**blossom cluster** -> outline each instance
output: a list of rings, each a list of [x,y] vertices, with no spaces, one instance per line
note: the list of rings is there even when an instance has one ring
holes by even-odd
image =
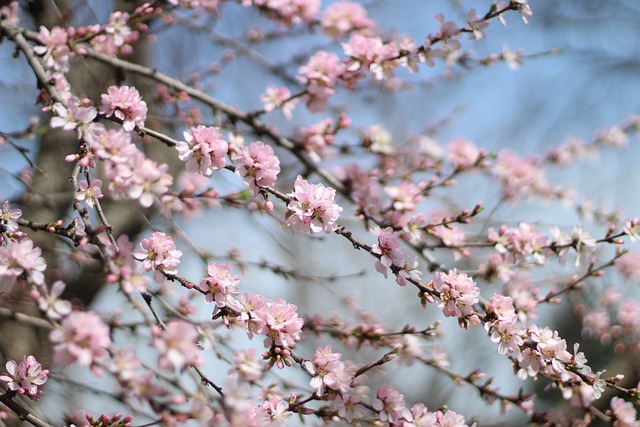
[[[13,360],[8,361],[6,364],[7,371],[2,375],[0,375],[0,381],[5,382],[9,390],[26,396],[33,400],[38,400],[38,396],[43,392],[39,388],[47,381],[49,371],[42,368],[41,364],[36,360],[34,356],[31,355],[27,356],[23,356],[23,360],[18,364]]]
[[[312,234],[320,232],[331,233],[336,230],[340,212],[344,209],[334,202],[336,192],[334,188],[326,187],[322,184],[310,184],[299,175],[294,184],[294,191],[287,196],[292,198],[287,207],[288,209],[286,222],[288,227],[295,231],[308,232]]]

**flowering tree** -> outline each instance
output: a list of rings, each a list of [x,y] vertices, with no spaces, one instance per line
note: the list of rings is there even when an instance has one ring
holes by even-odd
[[[571,139],[545,154],[527,157],[507,149],[493,153],[462,137],[441,145],[427,133],[396,141],[382,123],[363,127],[348,100],[365,92],[382,97],[430,69],[445,73],[502,62],[514,68],[529,58],[508,49],[480,58],[464,47],[484,39],[489,27],[514,19],[529,21],[534,13],[526,0],[486,2],[485,10],[470,9],[462,20],[449,20],[441,13],[419,40],[397,34],[372,19],[363,4],[347,0],[323,3],[319,0],[160,0],[123,2],[88,24],[79,2],[60,2],[54,14],[48,2],[0,2],[0,36],[37,84],[23,94],[39,104],[44,118],[21,131],[0,133],[3,151],[20,154],[29,167],[16,174],[25,190],[3,204],[0,214],[0,316],[3,320],[0,353],[6,360],[0,399],[4,424],[23,420],[36,426],[255,425],[346,423],[401,426],[464,426],[477,421],[456,398],[440,406],[409,396],[406,384],[387,373],[428,367],[454,384],[465,384],[485,404],[520,412],[520,420],[547,425],[588,425],[597,419],[618,426],[635,426],[639,376],[590,364],[579,343],[562,336],[549,319],[554,309],[573,306],[585,341],[600,342],[604,351],[637,356],[640,304],[612,289],[613,272],[631,281],[640,278],[639,256],[624,247],[640,236],[640,220],[588,209],[571,191],[547,178],[546,169],[566,165],[607,147],[621,147],[640,124],[635,116],[597,134],[591,142]],[[545,228],[511,217],[502,222],[454,190],[464,179],[481,179],[501,190],[501,202],[563,202],[592,216],[593,228],[552,226]],[[333,288],[326,301],[302,304],[301,293],[270,286],[278,275],[284,282],[341,286],[358,278],[336,271],[307,273],[319,246],[329,266],[347,258],[384,280],[383,299],[403,295],[396,323],[368,311],[372,290],[346,298]],[[172,57],[157,40],[164,32],[184,40],[201,32],[229,50],[213,65],[194,61],[192,72],[178,77],[149,63],[149,48],[158,56]],[[512,380],[503,386],[495,386],[474,353],[468,354],[467,371],[456,371],[447,360],[457,350],[440,346],[445,336],[459,331],[488,345]],[[63,419],[32,402],[65,385],[98,395],[121,412],[114,415],[78,413],[71,401]],[[210,85],[239,54],[248,60],[241,101]],[[293,37],[322,43],[280,66],[270,60],[270,41],[287,43]],[[219,229],[232,228],[233,243],[188,225],[198,216]],[[294,254],[301,268],[276,262],[278,242],[305,248]],[[244,255],[264,243],[265,230],[275,237],[261,261],[248,260]],[[243,25],[243,37],[234,38],[215,31],[227,19]],[[568,406],[545,408],[540,392],[567,400]],[[41,135],[37,163],[22,143]],[[113,295],[105,308],[92,300],[100,289]],[[253,93],[255,69],[271,82]],[[532,378],[546,387],[536,395],[530,385]]]

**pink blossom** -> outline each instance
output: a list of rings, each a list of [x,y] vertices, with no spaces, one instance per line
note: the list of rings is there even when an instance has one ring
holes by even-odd
[[[143,250],[132,253],[136,259],[143,261],[143,264],[147,271],[156,270],[167,274],[174,275],[178,273],[177,268],[180,262],[180,258],[183,252],[177,250],[172,238],[161,232],[154,232],[150,238],[146,238],[141,241],[140,245]]]
[[[90,187],[86,180],[84,180],[79,183],[79,187],[76,196],[76,200],[81,201],[86,201],[87,206],[92,210],[97,199],[101,199],[103,196],[101,187],[102,185],[102,180],[96,179],[91,181],[91,185]]]
[[[532,341],[536,344],[536,349],[540,354],[543,366],[546,372],[558,374],[563,374],[566,370],[565,365],[571,361],[571,354],[565,349],[567,348],[566,341],[558,336],[558,332],[554,331],[547,327],[541,329],[536,325],[532,325],[529,329],[529,333]]]
[[[298,80],[307,85],[307,93],[303,98],[309,111],[314,113],[324,111],[328,100],[334,93],[334,89],[340,77],[345,71],[344,66],[340,63],[340,59],[336,54],[323,51],[319,51],[310,57],[307,64],[299,68],[298,73]]]
[[[332,188],[326,187],[322,184],[310,184],[299,175],[294,184],[294,192],[287,195],[293,199],[289,202],[286,222],[289,227],[295,231],[301,231],[308,232],[312,234],[322,231],[326,233],[332,233],[337,227],[336,223],[342,210],[343,209],[334,202],[336,191]]]
[[[438,427],[466,427],[465,421],[463,416],[454,412],[455,411],[447,410],[446,412],[438,411],[437,413]]]
[[[7,371],[0,377],[0,381],[6,382],[9,390],[13,391],[19,394],[23,394],[33,400],[38,400],[38,395],[43,392],[37,388],[44,384],[48,378],[49,370],[43,370],[41,364],[37,362],[34,356],[30,355],[28,356],[23,356],[23,360],[18,364],[13,360],[7,361],[6,366]]]
[[[186,141],[179,141],[176,146],[180,159],[187,162],[186,167],[187,171],[192,172],[198,172],[206,176],[211,176],[214,170],[218,170],[225,166],[225,160],[228,150],[228,143],[224,140],[219,128],[215,127],[197,126],[184,132],[184,137]]]
[[[447,148],[450,160],[456,170],[467,168],[476,164],[480,158],[481,152],[471,141],[463,138],[454,138],[449,144]]]
[[[303,324],[303,319],[298,317],[297,310],[297,306],[288,303],[283,299],[279,299],[274,301],[268,300],[261,310],[256,310],[257,316],[264,320],[264,329],[259,332],[266,335],[264,345],[268,348],[273,345],[288,348],[294,348],[298,340],[300,340],[300,336]]]
[[[150,159],[145,158],[141,152],[137,152],[131,164],[116,166],[115,175],[111,188],[122,191],[128,197],[135,200],[138,200],[141,206],[146,208],[151,207],[156,199],[165,195],[168,191],[173,182],[173,177],[169,172],[169,168],[167,164],[160,164]]]
[[[362,32],[369,32],[374,30],[376,24],[368,17],[366,9],[360,4],[347,0],[342,1],[333,3],[328,6],[322,15],[320,22],[324,33],[333,38],[339,38],[344,37],[355,31]]]
[[[627,280],[635,282],[640,282],[640,252],[628,252],[621,257],[615,261],[615,266],[620,272],[623,277]]]
[[[377,271],[387,277],[387,268],[402,268],[405,264],[405,253],[400,246],[398,238],[398,233],[388,227],[383,230],[373,230],[374,234],[377,234],[378,242],[372,246],[372,253],[379,255],[379,259],[376,263],[375,267]]]
[[[257,382],[264,376],[264,364],[256,359],[256,349],[250,349],[248,350],[240,350],[235,352],[233,363],[234,369],[230,370],[229,375],[233,372],[238,372],[241,377],[250,382]]]
[[[99,112],[109,117],[114,116],[123,122],[123,126],[124,130],[129,132],[133,130],[135,126],[143,127],[147,114],[147,104],[141,98],[139,93],[136,88],[125,86],[118,87],[114,86],[109,86],[107,94],[101,95],[102,105]]]
[[[613,418],[613,427],[639,427],[640,423],[637,419],[637,413],[634,404],[616,396],[612,398],[610,404],[611,410],[611,414]]]
[[[320,8],[321,0],[243,0],[242,4],[246,6],[254,5],[266,11],[268,17],[272,18],[285,25],[290,26],[314,20]]]
[[[132,35],[132,31],[128,24],[128,21],[130,17],[127,12],[117,11],[111,14],[107,23],[104,28],[106,34],[108,34],[112,39],[114,45],[120,47],[126,42],[124,41]]]
[[[158,365],[162,368],[171,371],[176,370],[181,371],[186,367],[190,365],[201,365],[204,361],[198,356],[201,350],[197,344],[199,338],[199,334],[195,327],[191,324],[181,320],[169,321],[166,330],[155,333],[155,337],[153,344],[160,354],[158,361]]]
[[[416,403],[411,409],[411,421],[403,422],[402,427],[434,426],[440,426],[437,422],[437,413],[428,411],[427,407],[420,403]]]
[[[475,9],[470,9],[467,14],[467,22],[464,27],[464,29],[471,32],[469,39],[483,40],[485,38],[485,34],[483,30],[489,26],[489,22],[486,20],[478,16]]]
[[[50,292],[45,284],[38,286],[38,289],[35,293],[36,300],[39,308],[49,319],[59,320],[72,312],[72,306],[70,302],[59,298],[63,293],[66,286],[64,282],[60,281],[57,281],[52,284]]]
[[[353,376],[347,372],[344,363],[340,362],[341,357],[341,353],[332,353],[330,345],[323,348],[318,348],[314,356],[312,368],[310,373],[313,377],[309,384],[315,389],[318,396],[324,395],[327,388],[344,393],[349,391]]]
[[[397,186],[389,186],[385,187],[385,192],[392,198],[393,204],[393,208],[399,211],[414,211],[417,205],[424,197],[424,191],[427,185],[426,182],[422,182],[415,184],[404,180]]]
[[[495,165],[495,173],[503,187],[504,196],[509,199],[514,199],[517,197],[527,197],[539,195],[549,197],[559,194],[559,190],[552,187],[548,181],[538,158],[532,156],[524,158],[518,156],[509,150],[500,150]]]
[[[380,36],[367,36],[360,34],[355,34],[347,42],[342,44],[343,49],[345,54],[350,57],[348,65],[348,70],[353,72],[370,70],[378,80],[387,79],[393,77],[393,70],[398,67],[399,48],[397,44],[392,42],[385,44]]]
[[[110,129],[108,130],[103,127],[95,134],[95,138],[91,141],[90,146],[96,157],[103,160],[109,160],[109,168],[113,169],[117,167],[116,165],[125,165],[132,160],[138,150],[131,140],[130,133],[120,129],[116,130]]]
[[[489,241],[496,244],[495,247],[498,252],[506,255],[507,260],[516,263],[523,263],[528,262],[531,258],[536,264],[543,265],[546,259],[552,252],[547,246],[547,237],[543,236],[540,231],[527,223],[523,222],[516,228],[508,228],[504,225],[497,231],[489,227],[488,238]]]
[[[60,27],[55,27],[50,30],[41,25],[38,35],[38,39],[42,45],[35,46],[33,49],[37,54],[42,56],[46,66],[63,73],[69,72],[70,64],[70,60],[74,55],[68,45],[68,36],[66,30]]]
[[[501,354],[513,353],[518,351],[524,342],[522,337],[527,330],[522,325],[515,323],[515,317],[508,320],[497,320],[491,327],[492,332],[491,335],[491,341],[498,343],[498,352]]]
[[[0,15],[9,23],[15,25],[19,25],[19,15],[20,7],[17,0],[16,2],[15,0],[5,6],[0,6]]]
[[[17,231],[18,227],[17,219],[19,219],[22,215],[22,211],[19,209],[11,209],[9,201],[5,201],[1,210],[0,208],[0,220],[5,226],[7,231],[12,232]]]
[[[33,241],[27,238],[20,241],[8,240],[5,246],[0,246],[0,293],[9,293],[16,281],[22,282],[25,279],[37,285],[44,284],[44,271],[46,268],[46,261],[41,257],[42,249],[33,246]]]
[[[91,106],[82,105],[77,97],[73,96],[67,100],[66,106],[61,103],[57,102],[52,106],[53,111],[56,115],[51,118],[50,124],[52,128],[61,128],[65,130],[72,130],[76,129],[79,137],[83,135],[83,131],[86,132],[95,124],[93,122],[97,115],[97,110]]]
[[[292,119],[292,112],[298,102],[298,98],[291,99],[291,92],[285,87],[277,87],[273,85],[269,85],[266,90],[266,93],[259,98],[264,104],[264,111],[269,112],[275,109],[280,109],[287,120]]]
[[[339,130],[338,126],[334,126],[332,118],[327,118],[309,126],[299,127],[295,129],[295,134],[304,146],[304,149],[311,154],[313,158],[319,161],[320,160],[320,156],[328,152],[328,148],[332,143],[335,137],[336,132]]]
[[[61,326],[51,331],[49,338],[54,345],[53,362],[64,367],[76,361],[86,367],[104,362],[109,357],[106,348],[110,345],[109,328],[96,313],[73,311],[63,320]]]
[[[479,302],[479,289],[472,279],[463,273],[458,273],[455,268],[448,273],[438,272],[432,282],[433,287],[439,294],[435,299],[438,306],[442,308],[446,317],[456,317],[461,319],[474,314],[473,305]]]
[[[362,404],[364,401],[363,396],[358,394],[343,393],[335,396],[333,403],[334,408],[337,410],[339,416],[351,424],[355,418],[365,417],[368,411]]]
[[[239,302],[240,307],[239,314],[236,319],[236,322],[246,322],[247,334],[250,340],[253,338],[254,334],[261,334],[267,331],[266,326],[266,322],[264,318],[265,302],[261,295],[255,295],[251,296],[245,292],[242,292],[240,301]]]
[[[273,186],[280,171],[280,161],[276,156],[272,147],[260,141],[256,141],[247,146],[242,146],[238,148],[236,153],[233,157],[233,160],[238,163],[237,173],[242,177],[252,190],[255,196],[259,193],[261,187]]]
[[[412,415],[410,411],[406,406],[404,396],[400,393],[398,391],[396,387],[383,385],[377,390],[376,398],[372,400],[372,405],[379,413],[379,420],[392,425],[403,420],[412,421]]]
[[[208,277],[203,278],[199,285],[199,289],[206,293],[206,301],[211,302],[215,301],[216,307],[221,308],[227,306],[234,296],[240,294],[237,285],[239,281],[239,277],[230,273],[230,268],[229,264],[218,264],[214,262],[209,262],[207,268]]]
[[[272,422],[276,422],[280,425],[284,425],[284,421],[290,417],[292,413],[287,410],[289,405],[280,399],[276,396],[271,396],[262,404],[261,408],[266,411],[269,415]]]

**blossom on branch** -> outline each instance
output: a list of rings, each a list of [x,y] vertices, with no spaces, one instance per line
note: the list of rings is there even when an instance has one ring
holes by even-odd
[[[456,317],[464,322],[464,326],[468,326],[464,319],[475,316],[473,305],[479,302],[480,291],[473,279],[463,273],[458,273],[455,268],[447,273],[441,272],[437,273],[431,284],[438,294],[435,298],[436,304],[443,309],[444,315],[448,317]]]
[[[272,147],[261,141],[256,141],[247,146],[240,146],[233,157],[233,160],[238,163],[237,172],[249,186],[256,196],[259,192],[261,187],[267,187],[275,184],[277,176],[280,172],[280,162]]]
[[[186,167],[187,171],[192,172],[198,172],[205,176],[211,176],[214,171],[225,167],[225,160],[228,150],[228,143],[225,141],[218,127],[197,126],[184,132],[184,137],[186,141],[179,141],[176,146],[180,159],[187,162]]]
[[[114,116],[123,122],[123,126],[124,130],[130,132],[137,126],[143,127],[147,116],[147,103],[141,99],[138,90],[133,87],[123,86],[119,87],[115,86],[110,86],[106,94],[101,94],[102,105],[100,109],[100,113],[110,117]]]
[[[312,234],[322,231],[326,233],[332,233],[337,227],[337,221],[342,208],[334,202],[336,192],[334,188],[326,187],[322,184],[310,184],[299,175],[294,184],[294,192],[287,195],[293,199],[288,205],[288,210],[286,219],[286,223],[293,231],[299,231],[308,232]]]
[[[49,337],[54,346],[53,362],[63,368],[76,361],[86,367],[93,367],[107,360],[108,356],[107,348],[111,343],[109,328],[96,313],[74,311],[63,320],[61,326],[50,332]]]
[[[199,356],[200,349],[197,344],[199,337],[199,333],[193,325],[184,321],[178,320],[168,322],[166,330],[159,330],[154,333],[155,338],[153,344],[160,354],[158,360],[158,365],[162,368],[171,371],[181,371],[186,367],[190,365],[199,365],[204,362]]]
[[[147,271],[156,270],[163,273],[173,275],[178,273],[177,267],[179,265],[182,252],[177,250],[172,238],[161,232],[154,232],[150,238],[146,238],[141,241],[140,245],[143,250],[134,252],[133,254],[135,258],[143,262],[143,264]]]
[[[8,389],[15,392],[26,396],[33,400],[38,400],[38,396],[43,392],[37,388],[43,385],[48,379],[49,370],[43,370],[41,364],[39,364],[33,355],[25,356],[19,364],[13,360],[7,361],[6,366],[7,372],[0,376],[0,381],[7,383]]]
[[[46,261],[41,257],[42,251],[40,248],[34,247],[32,240],[26,238],[20,241],[9,240],[4,246],[0,246],[0,294],[10,292],[16,281],[23,283],[26,279],[34,284],[39,285],[44,283],[44,271],[46,268]]]

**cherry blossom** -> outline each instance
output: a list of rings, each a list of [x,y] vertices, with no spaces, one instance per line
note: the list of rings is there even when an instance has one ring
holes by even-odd
[[[9,201],[5,201],[1,210],[0,208],[0,220],[5,226],[8,231],[12,232],[18,230],[18,224],[16,220],[22,216],[22,211],[19,209],[11,209]]]
[[[291,99],[291,92],[285,87],[277,87],[270,84],[266,89],[266,93],[260,97],[261,100],[264,104],[264,111],[269,112],[275,109],[280,109],[287,120],[292,119],[292,112],[298,102],[298,98]]]
[[[462,320],[468,316],[473,316],[474,310],[473,305],[479,301],[479,289],[472,278],[463,273],[458,273],[455,268],[447,273],[438,272],[432,282],[433,288],[439,293],[435,298],[436,304],[443,309],[445,316],[452,317],[456,317]]]
[[[176,249],[173,239],[162,232],[154,232],[150,238],[143,239],[140,243],[142,250],[133,253],[136,259],[142,261],[147,271],[156,270],[162,273],[176,275],[178,272],[177,268],[179,264],[182,252]]]
[[[303,98],[308,109],[312,112],[321,112],[325,110],[328,99],[334,94],[336,86],[341,75],[345,72],[345,68],[340,62],[339,57],[335,54],[323,51],[319,51],[310,58],[307,64],[299,68],[298,73],[298,80],[307,85],[307,93]]]
[[[333,38],[342,38],[353,32],[361,32],[366,33],[375,29],[375,22],[368,18],[367,10],[361,4],[346,0],[333,3],[328,6],[323,13],[321,19],[321,23],[324,33]]]
[[[242,177],[252,190],[255,196],[259,193],[261,187],[265,187],[272,186],[276,182],[277,176],[280,172],[280,162],[274,152],[273,148],[261,141],[256,141],[247,146],[243,146],[239,147],[233,157],[233,160],[238,163],[237,173]]]
[[[110,345],[109,328],[95,312],[89,312],[73,311],[63,320],[61,326],[51,331],[49,337],[54,345],[54,351],[53,360],[55,364],[64,367],[76,361],[81,365],[87,367],[92,367],[105,361],[109,357],[106,348]]]
[[[97,199],[101,199],[103,196],[101,187],[102,185],[102,180],[96,179],[91,181],[90,187],[88,183],[85,179],[79,183],[79,187],[76,196],[76,200],[81,201],[85,201],[87,205],[90,209],[93,209]]]
[[[60,27],[54,27],[50,30],[41,25],[38,35],[38,39],[43,45],[34,47],[34,51],[38,54],[42,56],[46,65],[56,71],[66,73],[70,67],[70,61],[74,54],[68,46],[68,35],[66,30]]]
[[[40,248],[34,247],[33,243],[30,239],[26,238],[19,241],[9,240],[6,245],[0,246],[0,293],[9,293],[16,281],[23,282],[25,279],[37,285],[44,284],[44,271],[46,268],[46,263],[41,256],[42,252]]]
[[[8,389],[19,394],[23,394],[33,400],[38,400],[38,397],[43,391],[38,389],[47,381],[49,370],[43,370],[41,364],[37,362],[34,356],[30,355],[28,356],[23,356],[23,360],[18,364],[13,360],[7,361],[6,366],[7,372],[0,376],[0,381],[7,383]]]
[[[230,274],[230,268],[229,264],[218,264],[214,262],[209,262],[207,268],[208,277],[203,278],[199,285],[199,289],[206,293],[206,301],[211,302],[215,302],[217,308],[221,308],[230,304],[236,307],[235,300],[232,298],[240,293],[237,287],[240,277]]]
[[[199,357],[200,349],[196,344],[199,338],[199,334],[194,326],[184,321],[176,320],[168,323],[166,331],[156,331],[153,344],[159,353],[158,364],[161,368],[172,371],[176,370],[180,371],[190,365],[200,365],[204,361]]]
[[[292,230],[297,231],[308,232],[312,234],[322,231],[326,233],[332,233],[337,227],[336,223],[342,210],[343,209],[334,202],[336,191],[332,188],[326,187],[322,184],[310,184],[299,175],[294,184],[294,191],[288,195],[293,199],[287,206],[288,210],[286,223]]]
[[[139,93],[136,88],[125,86],[118,87],[116,86],[110,86],[106,94],[101,95],[102,105],[99,112],[109,117],[113,116],[122,121],[124,130],[129,132],[133,130],[135,126],[143,127],[147,116],[147,104],[141,98]]]
[[[180,159],[187,162],[186,167],[187,171],[192,172],[198,172],[206,176],[211,176],[214,170],[222,169],[225,165],[225,157],[228,151],[228,144],[223,138],[219,128],[215,127],[197,126],[184,132],[184,137],[186,141],[179,141],[176,146]]]

